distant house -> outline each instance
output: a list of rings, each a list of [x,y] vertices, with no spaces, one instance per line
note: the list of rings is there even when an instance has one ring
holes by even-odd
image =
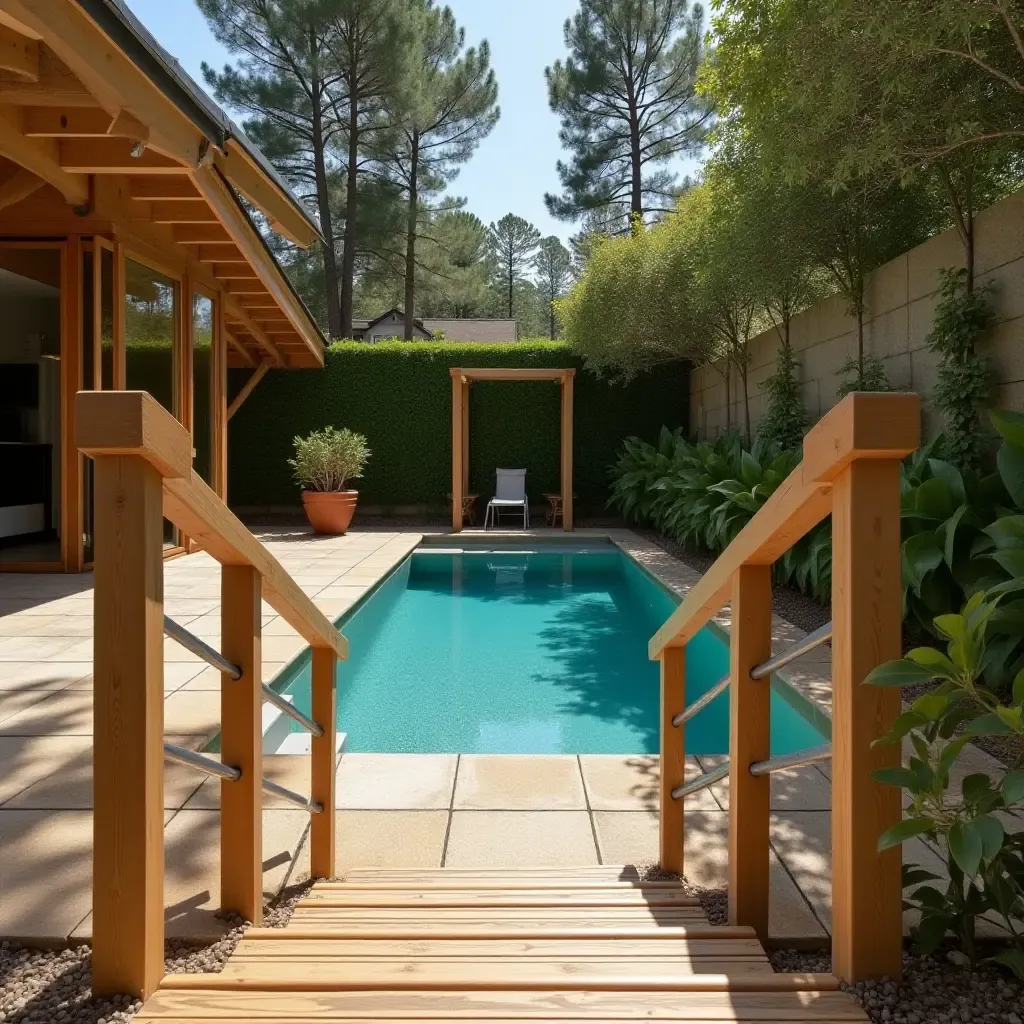
[[[429,340],[439,331],[445,340],[459,342],[517,342],[516,319],[451,318],[447,319],[414,319],[414,340]],[[353,320],[352,338],[369,342],[404,337],[404,311],[393,308],[372,320]]]

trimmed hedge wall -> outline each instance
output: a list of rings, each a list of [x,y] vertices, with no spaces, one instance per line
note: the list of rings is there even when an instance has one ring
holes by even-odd
[[[301,501],[287,461],[291,457],[293,437],[327,425],[351,428],[366,435],[373,455],[363,477],[356,482],[363,504],[390,507],[408,505],[444,506],[451,487],[451,367],[576,367],[574,442],[575,489],[580,507],[603,508],[609,489],[607,470],[622,439],[629,435],[654,436],[662,425],[688,424],[688,368],[682,364],[667,365],[624,384],[601,379],[582,369],[581,361],[564,344],[545,341],[502,344],[407,342],[376,343],[342,342],[328,348],[324,370],[271,370],[229,423],[229,501],[236,506],[290,506]],[[559,491],[559,386],[548,382],[478,382],[470,388],[470,489],[486,497],[492,494],[496,466],[526,467],[528,492],[539,504],[542,492]],[[250,371],[231,372],[232,392],[238,391]]]

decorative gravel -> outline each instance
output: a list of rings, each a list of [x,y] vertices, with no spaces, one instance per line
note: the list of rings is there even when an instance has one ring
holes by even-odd
[[[924,957],[905,953],[903,960],[903,981],[896,983],[889,981],[859,983],[843,988],[866,1012],[872,1021],[888,1024],[1024,1024],[1024,987],[1006,972],[989,964],[982,964],[973,969],[956,964],[957,954]],[[778,949],[769,955],[776,972],[831,972],[831,962],[827,954]]]
[[[131,1020],[143,1003],[126,996],[98,999],[91,998],[91,953],[89,945],[81,945],[61,950],[24,949],[4,940],[0,945],[0,1024],[120,1024]],[[246,922],[233,915],[224,918],[232,928],[224,937],[213,943],[199,944],[170,939],[165,945],[165,973],[220,973],[245,930]],[[304,882],[284,889],[265,913],[265,927],[285,927],[297,901],[309,891],[311,882]]]

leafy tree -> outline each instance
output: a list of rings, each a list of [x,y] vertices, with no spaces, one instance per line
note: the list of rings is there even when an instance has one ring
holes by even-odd
[[[542,238],[535,260],[535,268],[538,278],[539,290],[548,309],[549,321],[549,336],[554,339],[558,336],[554,301],[562,296],[571,278],[571,255],[558,237],[553,235]]]
[[[509,213],[488,228],[488,240],[497,278],[507,299],[507,317],[514,317],[515,286],[524,279],[524,272],[531,265],[541,237],[539,231],[524,219]]]
[[[465,31],[457,25],[451,8],[435,9],[432,0],[421,0],[418,11],[419,61],[413,73],[413,87],[401,99],[408,102],[408,109],[395,112],[400,125],[386,158],[392,175],[399,181],[407,204],[405,239],[404,302],[406,340],[412,339],[416,307],[416,246],[423,220],[425,197],[440,191],[457,176],[459,165],[468,160],[481,140],[490,132],[498,120],[497,89],[487,41],[464,51]]]
[[[247,115],[243,126],[297,191],[301,199],[316,211],[325,245],[318,259],[323,277],[320,305],[325,304],[326,319],[331,336],[342,336],[336,244],[334,195],[341,173],[334,152],[340,130],[338,105],[342,100],[341,74],[334,62],[332,48],[334,4],[329,0],[196,0],[215,37],[238,61],[218,71],[203,62],[203,76],[218,100]],[[305,271],[310,260],[299,259]]]
[[[544,197],[553,216],[573,220],[590,211],[627,204],[633,217],[671,206],[676,196],[675,177],[664,165],[680,155],[697,152],[703,144],[710,116],[709,107],[695,95],[696,74],[702,55],[702,9],[683,0],[581,0],[579,11],[564,24],[564,36],[569,55],[545,70],[551,109],[561,117],[560,140],[572,157],[557,166],[564,192]]]
[[[765,444],[775,445],[782,449],[791,449],[800,445],[807,425],[807,416],[797,375],[798,367],[791,344],[784,343],[780,346],[774,371],[764,382],[764,390],[767,396],[767,408],[758,426],[758,440]]]

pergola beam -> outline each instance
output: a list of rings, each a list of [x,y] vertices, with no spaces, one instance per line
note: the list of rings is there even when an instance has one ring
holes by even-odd
[[[116,138],[95,139],[87,138],[69,138],[59,140],[60,165],[66,171],[82,174],[188,174],[189,168],[177,161],[147,148],[134,155],[135,148],[145,144],[146,139]]]
[[[89,200],[89,181],[84,175],[73,172],[61,166],[57,144],[53,141],[30,139],[23,134],[16,109],[7,108],[0,110],[0,154],[10,159],[57,189],[69,204],[76,207],[85,207]]]
[[[228,344],[243,360],[246,364],[253,367],[257,364],[243,344],[229,331],[225,327],[224,334]]]
[[[225,312],[229,318],[241,324],[245,331],[252,336],[271,357],[277,365],[284,365],[284,360],[280,351],[270,338],[252,319],[245,310],[235,303],[231,302],[225,302]]]
[[[262,362],[256,367],[254,371],[246,381],[242,388],[230,404],[227,411],[228,421],[232,418],[266,374],[270,368],[270,363]]]

